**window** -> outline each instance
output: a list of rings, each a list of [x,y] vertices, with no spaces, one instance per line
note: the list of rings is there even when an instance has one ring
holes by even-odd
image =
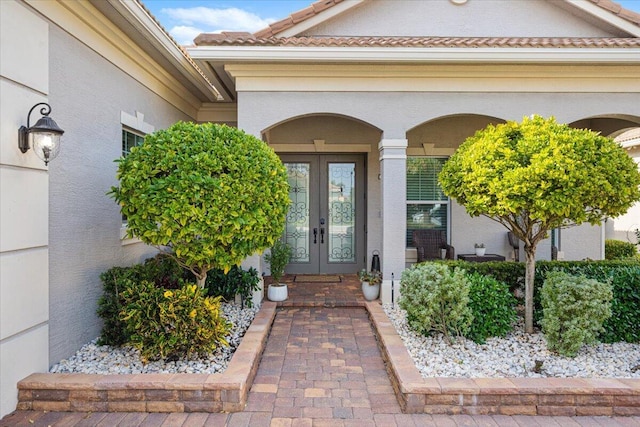
[[[407,226],[406,243],[408,247],[412,246],[412,231],[420,229],[435,229],[448,231],[449,217],[449,200],[440,187],[438,180],[438,175],[447,159],[432,157],[407,157]]]
[[[134,146],[142,145],[144,139],[144,135],[154,132],[154,126],[144,121],[144,114],[136,111],[134,116],[121,110],[122,142],[122,157],[126,157]],[[120,230],[120,238],[123,246],[141,242],[136,238],[126,238],[127,226],[127,221],[126,216],[122,215],[121,218],[122,224]]]
[[[122,132],[122,156],[125,157],[129,154],[132,147],[136,146],[141,145],[145,137],[127,130],[123,129]]]
[[[122,157],[126,157],[130,152],[133,147],[137,146],[142,144],[144,140],[144,136],[139,135],[127,130],[123,129],[122,132]],[[127,217],[122,213],[122,221],[124,227],[127,223]]]

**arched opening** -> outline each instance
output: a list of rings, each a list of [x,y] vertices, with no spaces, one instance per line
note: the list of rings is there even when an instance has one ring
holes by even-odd
[[[382,131],[368,123],[352,117],[327,113],[316,113],[318,114],[305,115],[292,118],[269,127],[262,132],[263,140],[273,147],[276,151],[293,152],[317,152],[321,151],[330,152],[359,152],[370,151],[365,146],[376,146],[382,135]]]
[[[293,274],[355,273],[366,267],[367,179],[367,162],[369,153],[374,153],[382,136],[382,130],[355,118],[336,114],[320,113],[295,117],[271,126],[262,132],[263,139],[278,153],[287,169],[290,187],[291,206],[287,216],[284,239],[293,248],[293,257],[286,271]]]
[[[451,155],[460,144],[467,138],[473,135],[477,131],[484,128],[490,124],[497,124],[504,123],[505,120],[498,118],[489,116],[474,114],[459,114],[441,117],[425,122],[411,129],[407,133],[408,145],[408,155],[447,156]]]

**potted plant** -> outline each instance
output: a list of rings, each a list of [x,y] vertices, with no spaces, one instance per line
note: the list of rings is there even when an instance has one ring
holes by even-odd
[[[371,271],[369,272],[364,269],[357,274],[361,282],[362,291],[364,296],[367,301],[371,301],[377,299],[379,295],[380,289],[380,285],[382,280],[382,276],[381,272],[377,271]]]
[[[272,301],[283,301],[287,299],[288,293],[286,284],[279,282],[284,274],[284,270],[292,255],[292,250],[290,246],[279,239],[271,248],[269,253],[265,255],[264,259],[270,266],[272,281],[268,288],[268,299]]]
[[[485,254],[486,249],[484,243],[476,243],[474,244],[475,250],[475,254],[478,256],[484,256]]]

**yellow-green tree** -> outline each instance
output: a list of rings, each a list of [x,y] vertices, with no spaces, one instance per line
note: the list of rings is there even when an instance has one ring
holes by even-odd
[[[615,217],[625,213],[634,202],[640,199],[640,174],[635,163],[617,143],[592,131],[577,129],[557,123],[555,119],[532,116],[519,123],[510,121],[496,126],[490,125],[465,141],[445,164],[439,176],[440,183],[445,193],[464,206],[471,216],[483,215],[503,225],[523,241],[526,258],[525,297],[525,328],[528,333],[533,333],[533,299],[536,246],[551,230],[586,223],[597,224],[608,217]]]
[[[212,267],[227,271],[246,257],[270,247],[282,234],[289,203],[287,173],[277,154],[262,141],[235,128],[221,125],[178,122],[169,128],[147,135],[142,145],[132,149],[130,154],[119,160],[118,177],[121,186],[112,188],[110,193],[119,204],[128,222],[128,236],[134,236],[170,255],[197,277],[200,287],[204,287],[207,273]]]

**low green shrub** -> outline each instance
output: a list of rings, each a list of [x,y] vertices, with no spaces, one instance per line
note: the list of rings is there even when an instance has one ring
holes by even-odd
[[[488,337],[500,336],[501,337],[505,336],[512,328],[517,316],[515,306],[517,302],[515,298],[510,292],[508,286],[492,277],[482,275],[477,272],[467,276],[470,285],[469,298],[469,306],[473,314],[473,321],[466,335],[469,338],[478,343],[484,343]]]
[[[543,317],[543,310],[540,297],[542,284],[548,271],[562,271],[574,275],[581,275],[602,282],[610,282],[613,289],[612,314],[604,323],[604,330],[599,337],[601,341],[609,343],[623,341],[634,343],[640,342],[640,283],[640,263],[632,260],[616,260],[612,261],[545,261],[536,263],[536,289],[534,294],[535,308],[534,314],[538,322]]]
[[[541,292],[541,301],[545,312],[541,322],[543,332],[547,340],[547,344],[549,349],[565,356],[575,356],[583,344],[595,343],[598,333],[604,330],[603,323],[611,314],[611,301],[613,297],[611,285],[581,276],[573,276],[564,272],[554,271],[548,273]]]
[[[252,293],[258,289],[259,279],[257,270],[253,267],[248,270],[245,270],[238,266],[234,266],[226,273],[221,269],[214,269],[210,270],[207,276],[205,287],[207,295],[212,296],[220,296],[226,301],[233,301],[236,295],[240,295],[243,308],[245,303],[249,307],[253,307]]]
[[[619,240],[605,240],[605,260],[632,259],[636,258],[638,253],[636,249],[636,245],[632,243]]]
[[[469,291],[470,285],[463,270],[457,268],[453,269],[442,263],[422,263],[405,270],[402,274],[401,284],[402,294],[398,304],[407,312],[407,319],[409,326],[417,332],[426,335],[432,332],[442,333],[448,341],[451,335],[462,336],[468,332],[473,316],[469,305]]]
[[[132,287],[128,287],[123,293],[125,305],[119,313],[129,337],[129,343],[140,350],[142,360],[171,359],[212,352],[220,345],[227,346],[225,336],[229,333],[230,325],[222,315],[220,307],[220,297],[213,298],[204,296],[201,289],[195,284],[188,284],[179,289],[167,290],[159,288],[149,281],[145,280]]]

